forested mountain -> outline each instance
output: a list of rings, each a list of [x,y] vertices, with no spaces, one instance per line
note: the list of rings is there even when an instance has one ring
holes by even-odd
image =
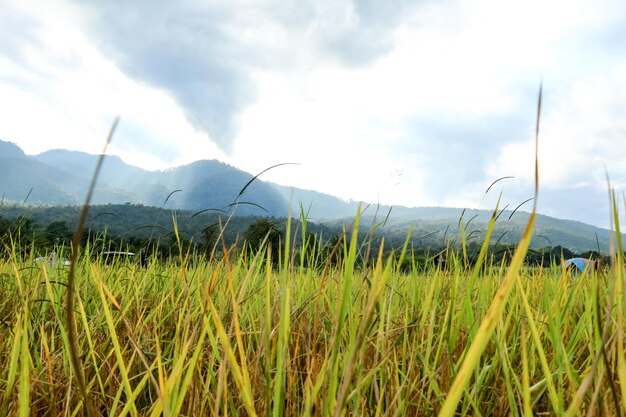
[[[13,143],[9,142],[1,141],[0,139],[0,158],[26,158],[26,156],[22,149]]]
[[[287,201],[271,186],[261,181],[255,181],[246,188],[243,194],[238,194],[254,176],[218,161],[199,161],[183,166],[163,171],[148,171],[124,163],[118,156],[107,156],[104,161],[92,200],[93,204],[122,204],[127,203],[187,210],[210,210],[227,212],[237,205],[237,212],[242,215],[268,215],[285,216],[288,210]],[[99,156],[80,152],[61,150],[51,150],[35,156],[27,156],[15,144],[0,141],[0,194],[6,202],[42,205],[82,205]]]
[[[171,225],[171,210],[183,210],[187,217],[199,212],[208,214],[231,213],[235,207],[238,216],[286,217],[290,203],[294,217],[299,217],[300,204],[311,221],[337,231],[350,224],[357,210],[358,202],[347,202],[333,196],[314,191],[282,186],[257,179],[251,183],[252,175],[216,160],[204,160],[164,171],[149,171],[126,164],[118,157],[106,156],[92,201],[94,205],[114,204],[118,211],[130,210],[145,221],[129,221],[128,228],[157,224],[161,228]],[[21,211],[33,214],[38,206],[77,206],[83,202],[99,156],[64,150],[51,150],[35,156],[28,156],[14,143],[0,141],[0,205],[14,213]],[[492,212],[488,210],[466,210],[454,208],[427,207],[365,206],[362,224],[373,226],[374,234],[383,234],[395,244],[403,242],[412,226],[412,243],[417,246],[439,246],[460,241],[462,224],[469,242],[481,242]],[[576,251],[595,250],[607,251],[610,234],[608,230],[573,221],[538,215],[533,246],[540,247],[561,245]],[[503,245],[517,243],[528,220],[528,213],[506,211],[500,214],[492,239]],[[51,220],[57,215],[63,221],[70,208],[43,216]],[[122,228],[120,221],[110,223]],[[164,208],[164,211],[155,211],[151,208]]]
[[[91,178],[97,163],[99,156],[81,152],[55,149],[31,157],[33,159],[64,171],[78,175],[84,178]],[[151,173],[138,167],[131,166],[125,163],[117,156],[107,156],[104,161],[99,177],[101,182],[117,187],[123,188],[127,186],[129,180],[135,182],[139,180],[144,180]]]
[[[87,178],[68,170],[61,169],[38,161],[32,158],[22,157],[6,157],[0,154],[0,192],[5,200],[20,202],[26,202],[30,204],[57,205],[70,205],[81,204],[85,197],[90,182]],[[130,191],[113,187],[103,182],[99,182],[93,200],[95,204],[114,203],[122,203],[128,201],[136,201],[136,197]]]
[[[412,228],[412,243],[416,246],[438,247],[450,244],[457,245],[461,244],[463,228],[468,244],[481,244],[485,236],[491,214],[489,210],[468,210],[440,208],[430,208],[423,211],[431,212],[431,216],[418,217],[418,213],[411,221],[401,216],[394,217],[395,207],[385,222],[389,207],[385,211],[381,209],[376,217],[366,214],[363,218],[363,225],[378,225],[377,230],[379,234],[394,239],[394,244],[399,245],[398,239],[404,239]],[[594,250],[605,253],[609,252],[611,231],[575,221],[557,219],[543,215],[537,215],[531,244],[531,248],[540,248],[562,246],[578,253]],[[515,212],[509,220],[512,211],[504,211],[495,223],[491,238],[492,244],[507,245],[514,245],[519,242],[529,219],[529,214],[524,212]],[[335,228],[352,223],[351,217],[340,220],[326,221],[327,225]],[[421,211],[416,208],[416,214]]]
[[[287,215],[287,203],[275,189],[260,181],[255,181],[246,188],[245,193],[237,198],[243,187],[252,179],[252,175],[215,160],[203,160],[169,170],[153,172],[125,164],[118,156],[106,156],[97,182],[126,190],[129,194],[126,201],[151,206],[190,210],[218,209],[226,212],[235,203],[239,203],[238,212],[245,214],[254,214]],[[91,177],[99,156],[62,150],[51,150],[32,158],[69,173],[80,173],[84,180]],[[108,201],[114,203],[120,201]]]
[[[317,221],[333,219],[354,216],[358,208],[358,202],[351,201],[347,202],[334,196],[315,191],[282,186],[277,184],[271,184],[282,196],[287,201],[292,202],[292,211],[299,214],[300,203],[305,212],[308,212],[309,217]]]
[[[174,194],[169,198],[167,207],[189,210],[219,209],[227,211],[233,204],[237,204],[237,213],[244,215],[252,214],[259,215],[286,216],[288,209],[288,204],[276,190],[268,184],[259,180],[254,181],[246,187],[253,177],[247,173],[215,160],[202,160],[170,170],[155,173],[156,182],[162,185],[170,192],[180,189],[181,191]],[[156,202],[152,205],[163,205],[163,200]]]

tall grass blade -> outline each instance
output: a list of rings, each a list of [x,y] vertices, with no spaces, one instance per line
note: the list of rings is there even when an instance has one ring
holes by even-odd
[[[23,327],[21,332],[20,355],[20,377],[18,393],[18,413],[19,417],[26,417],[30,415],[30,383],[31,356],[29,349],[29,339],[28,341],[29,331],[28,321],[27,319],[23,321]],[[27,306],[25,309],[25,317],[29,317],[29,311]]]
[[[480,252],[475,264],[473,272],[473,278],[476,279],[480,272],[483,267],[483,262],[489,247],[490,238],[494,228],[494,226],[498,216],[498,210],[502,194],[501,193],[497,201],[496,206],[492,214],[486,233]]]
[[[439,413],[439,417],[451,417],[455,414],[457,406],[463,393],[466,389],[473,374],[479,364],[480,358],[491,337],[496,326],[500,319],[509,296],[516,282],[518,272],[522,265],[531,241],[536,212],[536,206],[539,182],[538,155],[538,143],[542,96],[542,86],[539,91],[535,144],[535,198],[532,212],[525,230],[516,250],[506,275],[469,348],[466,355]]]
[[[617,371],[622,400],[622,404],[621,409],[616,396],[614,393],[615,402],[615,406],[621,417],[622,411],[626,413],[626,361],[624,347],[624,305],[625,301],[624,292],[624,252],[619,222],[619,212],[617,206],[617,199],[613,193],[612,203],[615,226],[615,233],[617,244],[617,248],[616,261],[614,271],[614,287],[615,291],[614,300],[617,318],[616,322],[617,352]]]
[[[112,342],[116,360],[116,364],[121,374],[121,387],[129,400],[133,397],[133,392],[126,363],[124,358],[122,345],[116,331],[116,326],[107,298],[113,298],[112,299],[112,303],[121,311],[121,307],[117,303],[110,293],[110,290],[101,282],[99,282],[98,289],[106,325],[110,334],[111,344]],[[133,416],[137,416],[138,412],[135,405],[131,402],[131,413]]]
[[[526,331],[526,323],[524,319],[522,319],[520,332],[521,344],[522,366],[522,395],[523,413],[524,417],[532,417],[533,413],[532,412],[530,388],[529,362],[528,355]]]
[[[531,332],[538,355],[539,355],[540,363],[548,389],[550,399],[554,412],[558,415],[563,414],[563,407],[562,400],[557,393],[552,376],[552,372],[550,369],[545,351],[542,346],[541,336],[535,324],[536,322],[524,290],[518,280],[518,291],[521,298]]]
[[[9,362],[8,373],[6,377],[6,389],[3,395],[3,406],[1,411],[5,411],[11,396],[18,373],[19,358],[21,353],[22,343],[22,335],[23,331],[22,316],[18,313],[13,332],[13,340],[11,344],[11,350],[9,358]]]
[[[286,162],[288,163],[280,163],[269,167],[263,170],[259,173],[257,174],[245,184],[238,194],[235,200],[236,200],[241,196],[242,196],[248,187],[260,176],[264,173],[268,171],[277,167],[288,165],[301,165],[298,163]]]
[[[328,363],[329,370],[328,375],[328,393],[331,397],[326,406],[326,414],[330,414],[334,406],[338,384],[339,374],[340,349],[343,329],[346,322],[348,312],[351,307],[352,299],[352,287],[358,242],[358,234],[361,211],[361,205],[359,204],[352,230],[350,242],[347,255],[344,262],[344,268],[342,276],[341,291],[338,298],[341,300],[336,317],[335,326],[332,336],[330,361]]]
[[[182,192],[184,190],[180,189],[177,189],[169,193],[163,203],[164,206],[168,201],[172,195],[178,192]]]
[[[116,118],[111,127],[102,152],[99,157],[87,194],[79,219],[72,245],[71,263],[69,267],[66,299],[67,321],[67,329],[70,348],[70,355],[71,363],[79,390],[88,409],[88,414],[93,413],[89,408],[90,405],[88,397],[86,384],[81,362],[77,338],[77,333],[76,320],[74,314],[75,280],[75,271],[77,266],[81,240],[91,200],[97,181],[98,176],[104,160],[108,146],[112,138],[120,118]]]
[[[507,179],[511,179],[516,178],[513,176],[505,176],[501,177],[492,182],[487,189],[486,188],[485,194],[488,194],[489,191],[494,185],[500,181]]]
[[[351,381],[354,373],[357,360],[357,356],[361,350],[369,327],[371,323],[373,312],[386,283],[387,279],[391,273],[392,267],[392,257],[389,258],[383,271],[382,259],[384,240],[380,250],[376,270],[375,270],[371,289],[368,298],[364,313],[362,317],[354,340],[350,349],[342,379],[342,383],[338,394],[335,408],[334,417],[341,417]]]
[[[276,367],[276,375],[274,381],[273,403],[272,414],[273,417],[282,417],[284,410],[285,383],[286,375],[286,365],[288,358],[290,319],[290,290],[283,278],[281,289],[280,318],[277,346]]]
[[[517,211],[523,205],[528,202],[533,200],[535,198],[529,198],[518,205],[511,213],[508,218],[510,220]]]
[[[220,340],[232,374],[240,394],[239,394],[248,415],[252,417],[257,416],[251,390],[251,386],[247,382],[230,343],[230,341],[219,315],[211,299],[209,298],[207,303],[211,313]]]

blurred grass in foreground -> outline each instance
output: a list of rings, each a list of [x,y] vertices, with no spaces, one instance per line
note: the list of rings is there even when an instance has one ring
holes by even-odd
[[[354,268],[358,241],[344,243],[344,263],[324,270],[292,264],[288,251],[279,267],[272,268],[266,245],[256,257],[227,251],[221,260],[193,260],[183,253],[178,260],[164,264],[154,261],[145,268],[125,259],[108,265],[83,255],[75,266],[77,342],[91,410],[85,406],[72,373],[65,302],[67,270],[7,259],[0,262],[0,415],[165,415],[339,416],[344,415],[434,415],[441,412],[488,312],[508,274],[514,274],[509,296],[480,354],[473,359],[453,412],[459,415],[585,414],[624,415],[625,409],[623,258],[617,255],[611,269],[572,276],[559,266],[543,269],[494,265],[486,258],[482,270],[465,268],[453,255],[447,267],[402,272],[394,257],[379,257],[366,268]]]

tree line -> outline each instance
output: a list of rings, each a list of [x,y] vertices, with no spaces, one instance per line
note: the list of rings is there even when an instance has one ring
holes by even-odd
[[[272,265],[277,266],[285,255],[286,232],[285,219],[263,218],[223,219],[219,217],[210,217],[211,223],[202,225],[201,230],[191,233],[187,230],[173,230],[156,235],[128,233],[111,233],[106,227],[98,229],[85,229],[81,244],[87,246],[95,254],[105,251],[126,251],[163,259],[188,253],[198,257],[212,258],[222,256],[225,249],[244,250],[247,256],[254,257],[260,250],[269,251]],[[15,256],[22,259],[34,258],[55,251],[61,256],[63,252],[69,253],[74,233],[73,224],[66,220],[57,220],[41,225],[26,215],[19,215],[13,219],[0,218],[0,257]],[[301,236],[303,228],[299,221],[294,221],[290,238],[291,248],[290,259],[295,265],[320,267],[339,265],[343,259],[345,246],[351,237],[351,231],[326,228],[308,223],[304,238]],[[468,244],[464,252],[462,247],[437,245],[416,247],[409,244],[409,256],[402,260],[405,270],[448,263],[452,258],[471,266],[476,261],[481,243],[473,241]],[[528,265],[548,266],[576,256],[606,260],[606,256],[596,251],[588,251],[578,254],[562,246],[549,246],[529,250],[525,260]],[[367,265],[377,256],[383,244],[384,235],[367,230],[359,230],[357,265]],[[515,244],[497,245],[490,246],[487,259],[497,265],[510,260],[515,250]],[[404,243],[402,239],[395,237],[386,240],[383,249],[386,256],[399,254]]]

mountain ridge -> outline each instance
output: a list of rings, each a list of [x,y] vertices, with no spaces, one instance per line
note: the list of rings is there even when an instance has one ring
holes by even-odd
[[[104,161],[92,204],[136,204],[166,209],[187,210],[192,212],[209,211],[228,213],[235,209],[238,215],[284,217],[288,215],[290,204],[294,213],[300,213],[300,205],[311,221],[337,225],[348,224],[356,213],[360,202],[348,201],[318,191],[301,189],[263,181],[246,172],[217,160],[202,160],[162,171],[149,171],[126,163],[118,156],[107,156]],[[99,156],[81,152],[56,149],[29,156],[13,143],[0,141],[0,195],[5,205],[7,201],[37,205],[81,205]],[[466,233],[480,233],[492,215],[492,210],[439,207],[411,207],[362,204],[366,209],[363,217],[365,221],[385,220],[385,227],[398,231],[414,226],[426,234],[450,234],[463,221],[472,226]],[[536,236],[546,235],[547,240],[554,245],[568,243],[576,249],[608,248],[609,230],[574,220],[559,219],[538,214]],[[503,211],[496,231],[503,235],[503,241],[520,236],[530,214],[520,211]],[[494,240],[500,237],[494,233]]]

